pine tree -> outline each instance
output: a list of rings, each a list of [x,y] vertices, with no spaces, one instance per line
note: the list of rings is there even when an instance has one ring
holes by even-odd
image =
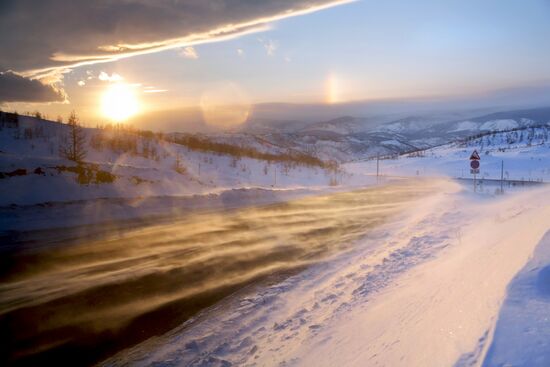
[[[60,155],[65,158],[78,163],[82,162],[86,155],[85,145],[86,141],[85,133],[79,123],[79,119],[74,111],[72,111],[69,117],[67,124],[69,127],[69,132],[67,137],[66,135],[65,143],[60,148]]]

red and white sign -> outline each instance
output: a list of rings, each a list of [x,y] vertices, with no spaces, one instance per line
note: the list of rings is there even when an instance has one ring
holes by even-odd
[[[470,172],[471,174],[476,175],[480,173],[479,166],[480,168],[480,157],[478,152],[476,151],[478,150],[474,150],[471,155],[470,158],[470,168],[471,166]],[[475,180],[475,175],[474,178]]]

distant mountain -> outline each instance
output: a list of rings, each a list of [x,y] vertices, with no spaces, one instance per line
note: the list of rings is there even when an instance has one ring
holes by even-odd
[[[546,125],[550,123],[550,108],[538,108],[534,109],[506,111],[488,114],[467,119],[468,120],[456,120],[434,125],[428,128],[417,132],[419,134],[436,138],[442,143],[452,141],[461,138],[478,134],[483,132],[494,131],[506,131],[514,129],[537,126]]]
[[[311,122],[300,121],[296,120],[281,120],[259,119],[251,119],[242,125],[235,129],[235,132],[244,133],[259,134],[263,134],[281,132],[294,132],[304,128],[311,124]]]
[[[384,121],[384,118],[365,118],[349,116],[308,124],[300,129],[296,126],[272,129],[262,134],[251,133],[254,137],[247,137],[251,141],[260,138],[274,147],[303,151],[316,155],[322,159],[333,159],[341,161],[347,161],[372,157],[378,154],[384,155],[402,153],[444,144],[491,131],[508,131],[514,129],[548,124],[550,120],[550,108],[529,109],[497,112],[488,114],[483,110],[471,111],[443,112],[420,114],[404,117],[394,120]],[[243,140],[234,135],[229,139],[240,139],[239,144],[243,144]]]
[[[477,122],[481,122],[493,120],[499,120],[508,119],[519,120],[523,119],[535,121],[536,123],[545,124],[550,122],[550,107],[545,107],[543,108],[527,109],[499,112],[489,114],[472,119],[470,120]]]
[[[297,132],[302,133],[327,132],[332,132],[337,134],[346,135],[364,131],[368,131],[370,127],[376,123],[371,120],[373,119],[365,118],[358,118],[350,116],[344,116],[342,117],[322,122],[310,124]]]
[[[244,124],[229,132],[220,132],[203,130],[203,134],[213,141],[245,147],[251,147],[260,151],[280,153],[289,152],[302,152],[314,155],[324,160],[336,160],[342,162],[368,158],[375,156],[396,154],[423,149],[444,144],[491,131],[503,131],[546,124],[550,121],[550,107],[494,112],[494,109],[457,110],[449,111],[426,111],[408,115],[382,114],[376,116],[372,114],[366,117],[347,115],[332,119],[316,121],[300,120],[282,120],[253,116]],[[269,107],[288,108],[287,104]]]

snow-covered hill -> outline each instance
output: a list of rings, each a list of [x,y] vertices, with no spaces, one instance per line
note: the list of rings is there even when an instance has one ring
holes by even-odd
[[[64,124],[23,116],[17,127],[4,124],[0,133],[0,186],[5,194],[1,198],[0,205],[19,204],[115,197],[135,197],[208,193],[228,189],[250,187],[275,188],[323,187],[344,183],[360,184],[365,179],[354,179],[325,162],[350,162],[345,167],[350,173],[374,173],[374,162],[364,160],[379,155],[385,158],[401,155],[399,159],[382,161],[382,172],[389,175],[445,175],[453,177],[469,177],[468,156],[475,147],[481,154],[481,178],[498,178],[503,160],[506,178],[524,180],[550,180],[548,161],[548,136],[550,108],[503,112],[468,119],[440,123],[438,118],[417,116],[370,127],[368,120],[349,117],[311,124],[291,132],[250,133],[246,132],[191,134],[175,133],[161,136],[153,133],[140,133],[126,129],[85,129],[87,155],[81,168],[59,156],[59,149],[64,143],[68,127]]]
[[[550,122],[550,108],[536,108],[538,109],[506,111],[491,114],[477,113],[427,113],[392,119],[387,116],[366,118],[347,116],[327,121],[309,123],[288,121],[280,122],[262,122],[263,129],[258,129],[243,127],[239,132],[223,136],[223,134],[208,134],[212,139],[221,136],[228,141],[232,141],[237,144],[255,144],[259,139],[279,149],[290,149],[314,154],[322,159],[334,159],[344,163],[381,155],[401,154],[452,142],[482,133],[497,131],[506,131],[528,127],[547,126]],[[466,120],[462,116],[470,116]]]
[[[324,167],[321,161],[306,162],[294,161],[294,157],[284,149],[254,138],[250,147],[269,154],[269,161],[245,155],[235,155],[196,149],[171,142],[154,134],[139,134],[126,129],[106,129],[84,128],[86,156],[81,166],[60,156],[60,147],[67,143],[68,125],[26,116],[19,116],[18,126],[2,124],[0,132],[0,206],[12,204],[30,204],[47,202],[119,197],[143,197],[173,195],[182,195],[217,192],[228,189],[257,187],[274,189],[325,186],[335,183],[337,171]],[[251,140],[243,135],[243,142],[236,137],[229,139],[219,136],[219,140],[235,146],[238,150]],[[302,154],[299,158],[308,157]]]
[[[505,180],[536,181],[550,182],[550,126],[526,128],[503,132],[484,133],[455,142],[413,153],[406,154],[389,159],[384,159],[379,162],[379,168],[382,175],[397,176],[442,176],[462,178],[471,178],[469,157],[474,150],[478,151],[481,157],[479,178],[494,179],[500,179],[502,166]],[[346,169],[357,174],[374,174],[376,170],[376,160],[361,161],[344,165]]]

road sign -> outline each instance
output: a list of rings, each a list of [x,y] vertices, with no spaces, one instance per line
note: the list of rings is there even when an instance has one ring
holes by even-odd
[[[480,157],[478,152],[476,151],[478,150],[474,150],[470,157],[470,160],[480,160]]]
[[[477,160],[471,160],[470,165],[471,168],[474,169],[479,169],[480,165],[480,162]]]

